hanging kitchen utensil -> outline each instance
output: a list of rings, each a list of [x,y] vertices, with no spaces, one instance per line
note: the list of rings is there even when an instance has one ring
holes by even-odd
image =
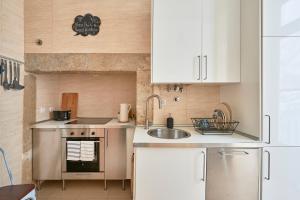
[[[3,59],[1,59],[0,66],[0,84],[2,87],[3,83],[3,79],[4,67],[4,63]]]
[[[10,88],[10,84],[8,82],[7,75],[8,77],[7,71],[8,73],[7,62],[5,59],[4,64],[4,69],[5,71],[4,76],[3,87],[5,90],[9,90]]]
[[[13,73],[14,77],[12,82],[11,85],[12,90],[13,89],[17,89],[17,84],[18,86],[17,79],[17,68],[16,70],[17,67],[15,62],[13,68]]]
[[[14,89],[19,90],[25,89],[24,88],[24,86],[20,84],[20,64],[18,63],[16,68],[17,70],[17,79],[16,88]]]
[[[13,77],[12,79],[13,74],[12,61],[9,61],[9,85],[10,89],[13,89],[13,84],[12,86],[13,82]]]

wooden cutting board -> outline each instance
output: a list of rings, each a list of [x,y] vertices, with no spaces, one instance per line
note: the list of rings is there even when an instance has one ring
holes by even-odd
[[[64,93],[62,94],[62,98],[61,109],[64,110],[71,110],[71,119],[73,119],[77,118],[78,102],[78,93]]]

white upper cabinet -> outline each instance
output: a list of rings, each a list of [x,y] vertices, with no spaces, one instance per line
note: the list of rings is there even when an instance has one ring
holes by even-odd
[[[300,36],[300,14],[299,10],[300,6],[300,0],[263,0],[263,36]]]
[[[230,82],[240,82],[240,0],[165,0],[152,0],[152,83],[194,83],[209,82],[213,83]]]
[[[184,83],[200,81],[200,59],[201,53],[202,29],[201,31],[202,15],[201,11],[202,7],[202,3],[201,0],[153,0],[152,20],[152,82],[157,83],[173,83],[180,82]]]
[[[203,32],[202,55],[203,62],[202,67],[202,78],[203,82],[240,82],[240,0],[203,0]]]
[[[264,37],[263,40],[263,115],[263,141],[269,145],[276,146],[300,146],[300,77],[300,38],[296,37]]]

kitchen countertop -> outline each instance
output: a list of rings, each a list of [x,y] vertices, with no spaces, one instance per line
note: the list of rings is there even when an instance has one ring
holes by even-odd
[[[117,119],[113,119],[107,123],[105,124],[101,124],[97,125],[93,124],[94,125],[82,124],[65,124],[69,122],[77,119],[73,119],[73,120],[60,121],[50,120],[45,121],[36,123],[31,126],[31,128],[34,128],[39,129],[39,128],[43,129],[52,128],[50,129],[61,128],[61,129],[68,128],[134,128],[135,126],[135,122],[132,120],[127,123],[119,123]]]
[[[245,147],[249,148],[253,147],[263,147],[262,142],[253,139],[242,135],[235,132],[233,135],[202,135],[195,131],[193,127],[174,127],[174,128],[183,130],[188,132],[192,135],[188,138],[178,139],[162,139],[153,137],[148,135],[146,130],[142,127],[138,126],[135,130],[134,138],[133,142],[135,147],[185,147],[189,148],[210,147]],[[156,127],[150,127],[150,129],[156,128]],[[158,128],[162,127],[157,127]]]

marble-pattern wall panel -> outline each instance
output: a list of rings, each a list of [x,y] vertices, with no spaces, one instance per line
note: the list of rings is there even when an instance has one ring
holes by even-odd
[[[213,113],[214,108],[219,104],[220,100],[220,88],[216,85],[212,86],[194,85],[184,85],[182,93],[178,92],[167,92],[167,85],[154,85],[154,93],[160,95],[161,97],[166,103],[161,110],[158,107],[158,103],[154,100],[153,118],[154,124],[166,124],[166,120],[170,112],[174,120],[174,124],[192,124],[191,118],[196,117],[211,117]],[[179,101],[174,101],[175,97],[179,97]]]
[[[151,79],[151,74],[150,70],[146,70],[138,69],[137,72],[137,77],[136,88],[137,92],[136,99],[137,104],[136,108],[137,112],[137,118],[136,123],[139,125],[144,124],[145,120],[145,109],[146,109],[145,105],[147,97],[153,94],[153,88],[151,84],[150,85]],[[149,104],[149,118],[152,122],[153,115],[152,110],[153,110],[152,101]]]
[[[150,69],[150,54],[72,54],[66,53],[68,54],[25,54],[26,66],[26,71],[34,73],[55,72],[92,72],[115,71],[119,71],[134,72],[138,69]]]
[[[26,183],[30,183],[32,180],[32,132],[30,126],[32,124],[37,121],[36,120],[36,112],[32,112],[36,110],[36,79],[33,75],[29,74],[26,74],[24,78],[24,83],[26,86],[24,90],[24,99],[23,106],[24,104],[23,122],[24,126],[23,127],[23,153],[22,182]]]

